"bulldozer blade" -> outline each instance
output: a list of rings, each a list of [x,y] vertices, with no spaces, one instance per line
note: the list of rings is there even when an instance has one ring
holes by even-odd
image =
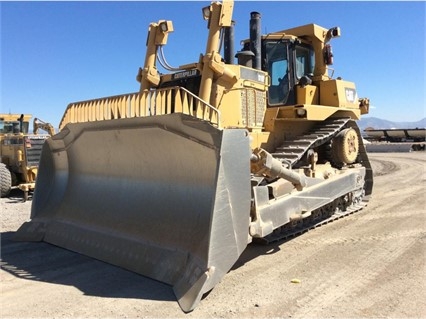
[[[188,312],[195,308],[205,293],[212,289],[231,268],[247,245],[251,196],[249,159],[250,155],[249,137],[246,131],[241,129],[218,129],[206,122],[182,113],[150,117],[70,124],[44,144],[31,213],[31,221],[23,224],[16,234],[15,240],[34,241],[43,241],[99,259],[171,285],[183,311]]]

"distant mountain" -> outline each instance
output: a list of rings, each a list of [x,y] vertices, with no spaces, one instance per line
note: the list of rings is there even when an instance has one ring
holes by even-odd
[[[394,128],[403,129],[426,128],[426,118],[416,122],[394,122],[374,117],[365,117],[357,122],[360,129],[362,131],[369,127],[376,129],[390,129]]]

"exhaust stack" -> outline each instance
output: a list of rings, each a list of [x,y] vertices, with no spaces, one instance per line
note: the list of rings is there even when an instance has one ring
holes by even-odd
[[[234,31],[235,23],[236,22],[232,21],[231,26],[227,27],[224,28],[224,59],[226,64],[234,64],[234,57],[235,53],[234,46],[235,40]]]
[[[253,62],[253,68],[260,70],[261,68],[261,14],[257,12],[251,12],[250,27],[250,50],[254,53]]]

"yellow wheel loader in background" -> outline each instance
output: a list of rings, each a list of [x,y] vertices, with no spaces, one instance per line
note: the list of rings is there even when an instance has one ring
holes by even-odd
[[[29,133],[29,122],[32,116],[28,114],[0,114],[0,155],[1,159],[0,168],[0,185],[1,197],[6,197],[9,193],[12,187],[16,186],[24,192],[24,202],[28,199],[29,193],[34,191],[39,162],[43,144],[48,137],[55,134],[54,128],[51,124],[43,122],[44,129],[49,128],[48,134],[38,134],[38,119],[34,119],[34,128],[33,133]]]
[[[145,63],[137,77],[141,84],[140,92],[74,103],[67,107],[60,124],[60,132],[44,144],[30,221],[22,225],[17,234],[17,240],[45,241],[128,269],[171,285],[183,311],[188,312],[195,308],[204,294],[213,288],[231,268],[249,243],[256,241],[270,242],[289,237],[361,209],[371,195],[373,183],[371,167],[356,122],[362,114],[368,113],[369,101],[358,97],[354,83],[328,76],[328,67],[332,62],[331,39],[340,35],[340,28],[326,29],[313,24],[267,34],[260,35],[260,14],[252,12],[250,22],[250,37],[237,55],[239,64],[233,64],[233,1],[213,2],[202,11],[209,30],[206,51],[197,62],[173,68],[166,63],[163,50],[173,26],[171,21],[162,20],[149,26]],[[171,73],[161,74],[157,68],[157,60]],[[219,52],[223,41],[225,50],[223,58]]]

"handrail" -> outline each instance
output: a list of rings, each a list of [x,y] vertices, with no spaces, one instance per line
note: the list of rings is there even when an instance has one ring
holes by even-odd
[[[220,111],[188,90],[182,87],[174,86],[174,87],[131,93],[91,100],[77,102],[69,104],[60,122],[59,129],[62,130],[66,124],[71,123],[93,122],[106,120],[130,118],[179,113],[190,115],[202,120],[208,121],[216,126],[220,127]]]

